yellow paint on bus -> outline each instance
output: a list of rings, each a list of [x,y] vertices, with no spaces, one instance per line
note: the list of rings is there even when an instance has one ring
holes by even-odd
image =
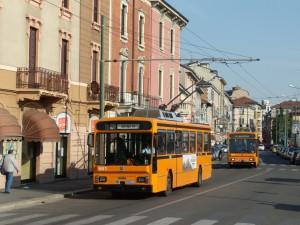
[[[229,142],[228,148],[227,161],[229,166],[240,165],[251,165],[255,167],[259,166],[259,161],[258,140],[258,134],[255,132],[240,131],[236,132],[230,133],[228,135],[228,144]]]

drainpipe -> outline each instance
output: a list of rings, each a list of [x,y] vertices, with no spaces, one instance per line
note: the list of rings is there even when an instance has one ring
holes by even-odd
[[[133,12],[132,19],[132,24],[133,22],[132,27],[132,59],[136,59],[135,58],[135,11],[136,3],[135,5],[136,1],[134,0],[133,1],[133,5],[132,14]],[[131,79],[131,93],[133,93],[134,89],[134,81],[135,65],[135,61],[133,60],[132,62]],[[131,98],[133,101],[134,97],[133,99],[133,94],[131,94]]]

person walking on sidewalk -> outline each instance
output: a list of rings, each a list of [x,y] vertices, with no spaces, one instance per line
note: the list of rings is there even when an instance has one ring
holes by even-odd
[[[17,166],[15,158],[13,154],[13,150],[9,150],[7,155],[4,156],[2,160],[2,168],[4,171],[4,175],[6,176],[5,189],[4,193],[10,193],[10,190],[13,183],[13,174],[14,170],[16,170],[18,174],[19,171],[18,166]]]

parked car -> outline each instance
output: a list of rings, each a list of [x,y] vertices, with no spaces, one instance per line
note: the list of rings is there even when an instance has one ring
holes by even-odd
[[[278,145],[274,145],[271,147],[271,151],[274,153],[275,153],[279,150],[279,146]]]
[[[258,147],[259,152],[260,151],[264,151],[265,150],[265,146],[263,144],[259,144]]]
[[[290,163],[293,164],[295,163],[296,157],[299,152],[300,152],[300,147],[293,147],[289,148],[289,149],[287,153],[287,159],[289,159]]]
[[[222,160],[224,154],[221,147],[219,146],[221,145],[216,145],[212,147],[212,160]]]
[[[297,165],[300,165],[300,152],[297,152],[295,158],[295,162],[293,162]]]

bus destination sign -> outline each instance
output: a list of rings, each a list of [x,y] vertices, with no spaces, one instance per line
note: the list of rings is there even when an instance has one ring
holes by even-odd
[[[235,139],[255,139],[255,134],[232,134],[231,133],[230,138]]]
[[[115,121],[111,122],[99,122],[96,124],[96,128],[99,130],[148,130],[152,127],[150,122],[140,122],[132,121],[134,122],[128,121]]]

